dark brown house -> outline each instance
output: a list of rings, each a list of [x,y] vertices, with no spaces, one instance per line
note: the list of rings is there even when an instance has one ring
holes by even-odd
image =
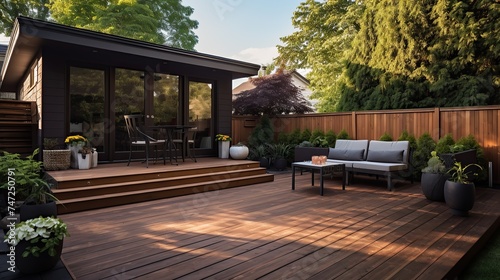
[[[124,159],[128,156],[128,145],[123,114],[140,113],[146,116],[145,120],[148,125],[159,124],[191,124],[198,128],[196,148],[198,155],[215,155],[214,135],[218,133],[231,134],[232,80],[255,75],[259,69],[258,65],[191,51],[90,31],[19,16],[15,23],[1,72],[0,92],[15,92],[18,100],[36,101],[39,117],[39,133],[37,142],[41,144],[43,138],[57,138],[63,141],[69,134],[82,134],[99,150],[99,161],[112,161]]]

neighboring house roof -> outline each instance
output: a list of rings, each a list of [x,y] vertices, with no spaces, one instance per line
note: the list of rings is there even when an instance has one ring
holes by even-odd
[[[188,65],[205,68],[211,71],[229,71],[234,79],[251,76],[258,72],[260,65],[240,61],[202,53],[175,48],[122,37],[63,25],[19,16],[15,21],[11,36],[11,42],[6,52],[4,67],[2,67],[0,78],[1,82],[0,90],[15,90],[16,84],[22,76],[39,50],[44,46],[64,46],[71,47],[75,53],[82,51],[88,52],[93,51],[105,52],[111,56],[118,56],[122,59],[127,59],[126,55],[156,59],[160,62],[170,63],[184,67]],[[17,63],[8,63],[13,60]]]
[[[313,106],[314,109],[317,102],[317,100],[309,98],[311,97],[312,92],[309,88],[309,84],[310,84],[309,80],[295,70],[292,73],[292,80],[294,84],[302,90],[301,92],[304,97],[308,100],[310,101]],[[255,85],[251,82],[250,77],[248,80],[235,87],[232,91],[233,97],[233,99],[241,92],[255,88]],[[270,74],[273,75],[275,74]]]

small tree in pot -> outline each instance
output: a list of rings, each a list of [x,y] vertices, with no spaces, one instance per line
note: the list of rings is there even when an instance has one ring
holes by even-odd
[[[431,151],[431,158],[429,159],[426,167],[422,169],[421,181],[421,185],[422,191],[427,199],[434,201],[444,201],[444,185],[448,176],[447,175],[445,166],[443,162],[437,155],[436,151]]]

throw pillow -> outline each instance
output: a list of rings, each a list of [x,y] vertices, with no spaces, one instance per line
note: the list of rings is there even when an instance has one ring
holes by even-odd
[[[399,163],[403,162],[403,156],[404,150],[393,150],[385,151],[369,150],[367,157],[367,161],[381,162],[394,163]]]
[[[339,149],[330,148],[329,154],[328,157],[330,159],[345,160],[356,161],[360,161],[364,160],[363,157],[365,149],[357,150],[353,150],[349,149],[345,150]]]

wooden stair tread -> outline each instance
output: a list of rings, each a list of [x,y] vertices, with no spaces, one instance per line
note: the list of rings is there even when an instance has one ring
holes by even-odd
[[[152,193],[170,190],[195,187],[199,187],[200,183],[194,183],[192,184],[186,184],[182,185],[165,187],[133,191],[107,194],[97,196],[81,197],[83,198],[66,199],[58,202],[58,204],[73,203],[77,202],[90,201],[101,199],[115,198],[118,197],[135,195],[139,194]],[[224,179],[220,180],[208,181],[204,184],[200,184],[202,185],[213,184],[219,184],[227,182],[239,181],[251,179],[256,178],[262,178],[275,177],[271,174],[263,174],[261,175],[256,175],[240,177],[236,178]]]
[[[132,185],[150,183],[168,181],[173,181],[186,179],[190,179],[194,177],[199,177],[212,176],[232,174],[243,173],[247,173],[255,171],[264,170],[261,168],[251,168],[249,169],[239,169],[221,172],[209,173],[202,173],[195,176],[191,175],[180,176],[170,177],[163,177],[156,179],[150,179],[133,181],[129,181],[118,183],[105,184],[99,185],[95,185],[80,187],[68,187],[60,189],[56,188],[52,190],[54,194],[63,193],[69,193],[79,191],[89,191],[95,189],[111,188],[123,186],[128,186]]]

